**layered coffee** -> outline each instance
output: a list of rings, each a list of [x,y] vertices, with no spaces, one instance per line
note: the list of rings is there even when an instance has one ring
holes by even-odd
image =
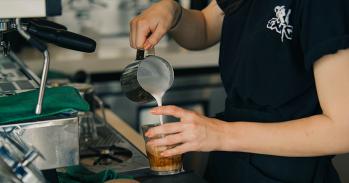
[[[169,148],[164,146],[158,147],[157,147],[146,145],[146,149],[150,165],[151,170],[155,171],[156,172],[166,172],[166,174],[177,173],[181,171],[182,169],[182,157],[181,155],[177,155],[169,157],[164,157],[160,155],[163,151],[164,151]]]
[[[150,139],[144,136],[146,144],[146,152],[149,160],[150,168],[154,174],[161,175],[165,175],[174,174],[178,173],[182,171],[182,155],[177,155],[169,157],[165,157],[161,156],[161,153],[168,149],[174,148],[175,146],[174,145],[170,146],[151,146],[147,144],[148,141],[153,139],[162,138],[165,136],[164,135]],[[151,128],[160,125],[158,124],[151,124],[153,125],[148,125],[142,126],[143,135],[149,128]]]

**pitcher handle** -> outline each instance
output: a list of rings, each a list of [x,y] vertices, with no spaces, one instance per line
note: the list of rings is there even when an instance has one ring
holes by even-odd
[[[150,49],[145,51],[146,50],[141,49],[137,49],[136,57],[136,61],[141,60],[142,60],[146,57],[144,56],[149,56],[153,55],[154,57],[155,53],[155,49],[154,47]]]
[[[143,60],[145,56],[145,51],[142,49],[137,49],[136,57],[136,61],[141,60]]]

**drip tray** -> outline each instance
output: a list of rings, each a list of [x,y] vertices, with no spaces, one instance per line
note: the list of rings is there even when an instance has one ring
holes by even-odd
[[[97,131],[97,138],[88,143],[80,142],[80,164],[82,165],[91,171],[96,172],[96,173],[107,169],[111,169],[120,174],[127,175],[131,175],[131,172],[143,171],[147,171],[149,168],[148,160],[145,155],[141,152],[127,140],[119,133],[108,124],[104,124],[96,127]],[[99,120],[94,124],[101,124]]]
[[[93,166],[100,165],[107,166],[119,164],[123,163],[128,160],[132,157],[132,152],[126,148],[118,147],[114,145],[110,146],[98,147],[91,147],[88,149],[82,154],[80,154],[80,163],[85,166]]]

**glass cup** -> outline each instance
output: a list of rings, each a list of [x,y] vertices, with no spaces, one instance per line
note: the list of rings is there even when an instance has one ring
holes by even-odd
[[[150,128],[155,127],[161,125],[159,124],[147,124],[149,125],[144,125],[142,126],[142,130],[146,145],[146,151],[152,173],[156,175],[171,175],[179,173],[183,171],[182,166],[182,155],[177,155],[169,157],[164,157],[160,155],[162,152],[168,149],[174,148],[177,145],[167,146],[151,146],[147,144],[147,142],[154,139],[162,138],[166,137],[164,135],[156,136],[158,137],[149,138],[144,135]]]

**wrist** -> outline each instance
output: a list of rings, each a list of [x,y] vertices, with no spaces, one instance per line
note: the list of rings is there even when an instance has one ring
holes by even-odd
[[[239,128],[241,126],[239,122],[223,122],[221,126],[222,131],[220,134],[219,146],[221,151],[240,152],[241,150],[240,146],[242,141],[239,134],[241,132]]]
[[[183,9],[182,7],[178,2],[171,0],[173,4],[173,20],[171,25],[170,30],[172,30],[177,27],[177,26],[181,20],[183,13]]]
[[[213,146],[212,147],[211,151],[228,151],[226,150],[227,144],[226,144],[230,139],[228,138],[230,138],[228,134],[229,134],[228,131],[230,130],[227,130],[228,124],[227,122],[212,118],[212,129],[214,129],[214,133],[209,135],[212,140],[211,142]]]

